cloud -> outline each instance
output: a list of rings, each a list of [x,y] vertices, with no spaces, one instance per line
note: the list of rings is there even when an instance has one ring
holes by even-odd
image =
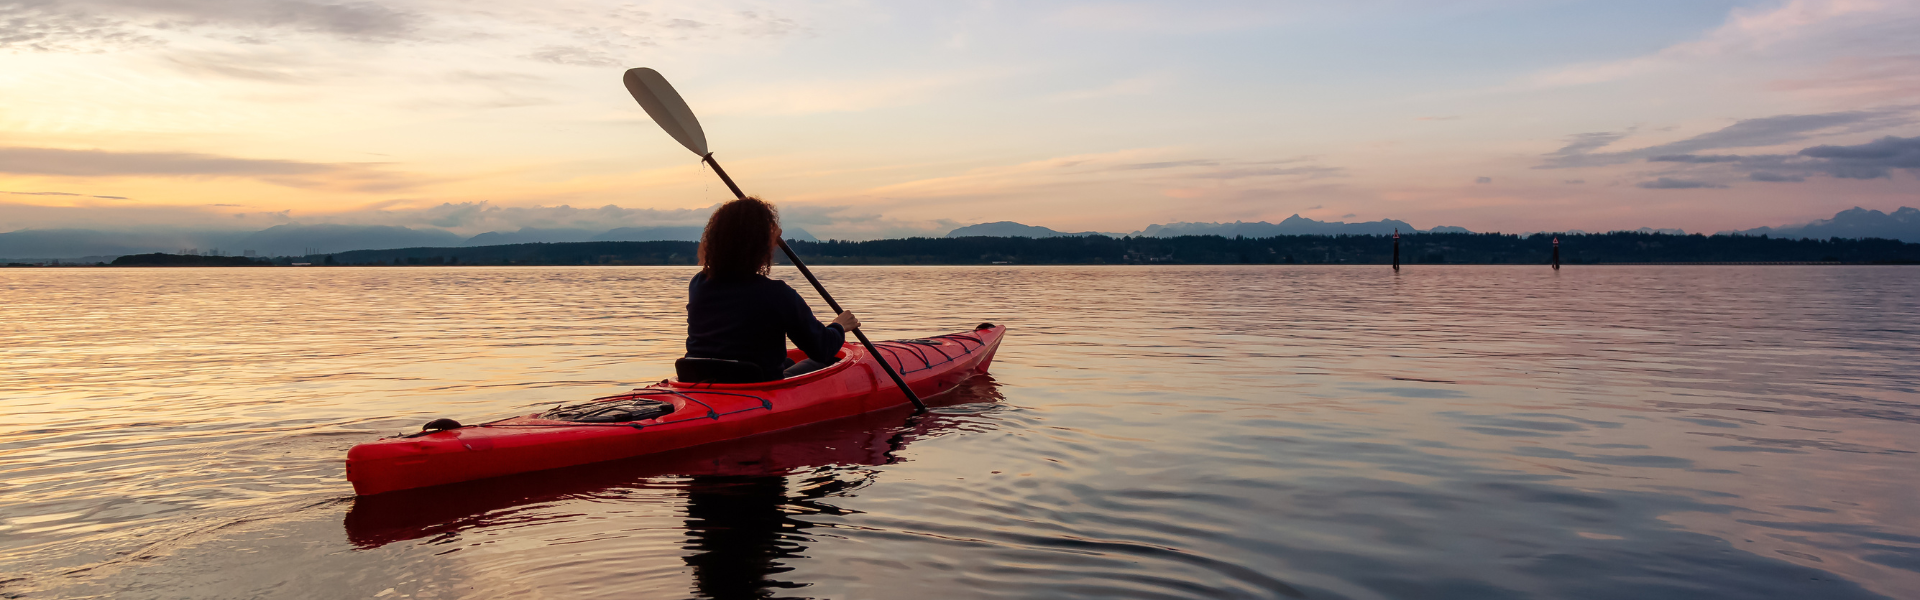
[[[1714,166],[1751,171],[1747,177],[1753,181],[1773,182],[1800,182],[1812,175],[1821,174],[1844,179],[1866,179],[1889,178],[1894,170],[1920,171],[1920,137],[1905,138],[1889,136],[1852,146],[1823,145],[1806,148],[1795,154],[1737,155],[1667,155],[1652,157],[1648,161]]]
[[[1797,155],[1817,160],[1814,166],[1836,177],[1859,179],[1890,177],[1892,169],[1903,169],[1920,172],[1920,137],[1904,138],[1889,136],[1864,144],[1852,146],[1821,145],[1801,150]]]
[[[290,210],[231,213],[219,212],[230,205],[176,206],[113,205],[93,206],[44,206],[0,203],[0,232],[26,228],[79,228],[113,231],[148,232],[187,229],[237,231],[257,230],[276,225],[366,225],[442,229],[466,236],[493,231],[517,231],[522,228],[608,230],[623,227],[702,226],[716,205],[696,208],[626,208],[615,205],[585,208],[566,206],[501,206],[483,202],[450,202],[419,208],[396,209],[377,206],[331,213],[293,214]],[[940,235],[963,224],[950,219],[910,220],[893,218],[856,206],[785,203],[780,207],[783,225],[802,228],[823,239],[866,239]]]
[[[321,188],[340,187],[363,191],[382,191],[404,189],[423,182],[406,176],[380,170],[378,164],[350,163],[318,163],[284,160],[235,158],[208,154],[175,152],[122,152],[21,147],[0,147],[0,174],[70,177],[227,177],[248,178],[295,188]]]
[[[230,204],[198,205],[133,205],[127,204],[60,206],[0,204],[0,231],[16,228],[76,227],[115,230],[143,230],[157,228],[255,229],[281,224],[373,225],[441,228],[470,235],[490,231],[514,231],[523,227],[605,229],[642,226],[682,226],[703,224],[714,206],[678,209],[624,208],[613,204],[594,208],[575,208],[567,205],[519,207],[494,205],[484,202],[450,202],[418,208],[393,209],[378,205],[328,213],[294,213],[290,210],[230,213],[221,209],[236,207]]]
[[[1838,32],[1845,36],[1849,24],[1856,24],[1868,19],[1888,20],[1904,9],[1901,2],[1882,2],[1871,0],[1792,0],[1769,10],[1734,9],[1724,24],[1699,39],[1669,46],[1653,54],[1626,59],[1579,64],[1534,74],[1526,79],[1525,86],[1536,88],[1594,84],[1614,81],[1674,69],[1683,65],[1709,60],[1754,56],[1767,49]]]
[[[1584,155],[1592,151],[1611,144],[1627,136],[1630,132],[1597,132],[1577,134],[1569,136],[1567,145],[1548,155],[1551,156],[1565,156]]]
[[[806,30],[801,24],[794,20],[766,12],[744,10],[735,13],[739,20],[735,25],[736,30],[750,37],[767,38],[783,37]]]
[[[1206,159],[1196,159],[1194,160],[1168,161],[1159,162],[1139,163],[1118,165],[1111,168],[1116,171],[1135,170],[1160,169],[1193,166],[1217,166],[1220,162]]]
[[[1738,162],[1744,158],[1737,155],[1683,155],[1662,155],[1649,158],[1648,162],[1672,162],[1702,164],[1734,162]]]
[[[418,43],[455,43],[474,48],[473,40],[517,39],[525,47],[538,47],[529,58],[560,64],[603,66],[608,55],[670,41],[724,42],[729,40],[782,38],[807,29],[798,22],[767,10],[743,10],[711,5],[672,5],[673,15],[658,14],[629,5],[601,8],[589,3],[552,2],[536,3],[485,2],[441,3],[416,0],[377,2],[358,0],[249,0],[231,3],[214,0],[12,0],[0,3],[0,51],[92,53],[159,45],[203,46],[208,42],[256,46],[287,46],[293,37],[311,37],[369,44]],[[253,65],[238,62],[228,66],[240,71]],[[340,53],[328,52],[323,60],[339,60]]]
[[[1266,185],[1263,179],[1299,181],[1345,176],[1346,168],[1309,164],[1311,157],[1242,162],[1205,159],[1142,161],[1145,157],[1165,155],[1162,149],[1134,149],[1102,153],[1062,156],[1011,164],[977,167],[958,174],[910,180],[866,189],[851,196],[899,201],[904,199],[1009,197],[1015,195],[1052,198],[1067,189],[1081,189],[1091,186],[1147,186],[1162,190],[1175,189],[1175,197],[1189,198],[1204,183],[1204,190],[1247,189],[1239,185],[1223,186],[1226,181],[1251,180],[1250,185]],[[850,197],[845,193],[833,198]]]
[[[1482,176],[1475,179],[1475,184],[1491,184],[1493,180],[1489,177]]]
[[[135,204],[117,203],[106,205],[89,205],[87,200],[77,200],[78,206],[47,206],[31,204],[0,203],[0,232],[30,229],[82,228],[108,230],[151,230],[180,228],[229,229],[246,226],[248,223],[235,223],[224,214],[207,207],[195,206],[150,206]]]
[[[142,33],[123,22],[68,8],[57,8],[50,2],[7,2],[0,5],[0,50],[49,52],[93,53],[128,47],[158,44],[158,40]]]
[[[327,222],[351,224],[415,226],[427,226],[472,233],[501,230],[516,230],[522,227],[553,228],[611,229],[617,227],[702,225],[714,207],[670,209],[624,208],[614,204],[591,208],[575,208],[568,205],[520,207],[495,205],[485,202],[449,202],[418,209],[374,209],[304,218],[323,218]]]
[[[499,84],[542,84],[549,81],[549,77],[526,73],[494,71],[455,70],[447,73],[442,77],[447,81],[458,83],[467,83],[488,85]]]
[[[123,196],[95,195],[77,193],[53,191],[29,192],[0,191],[0,193],[15,195],[38,196],[59,196],[86,197],[104,199],[125,200],[129,198]]]
[[[427,20],[423,15],[391,8],[386,4],[367,2],[340,3],[310,2],[295,0],[255,0],[247,2],[199,2],[195,1],[151,2],[135,0],[105,3],[113,7],[155,10],[166,16],[191,19],[189,23],[223,25],[251,29],[270,28],[322,34],[345,39],[368,42],[390,42],[409,39]]]
[[[547,46],[538,49],[527,57],[531,59],[555,64],[594,67],[613,67],[621,64],[617,58],[607,53],[575,46]]]
[[[1876,110],[1872,111],[1852,111],[1807,115],[1787,115],[1741,120],[1723,129],[1680,141],[1639,150],[1637,154],[1688,153],[1711,149],[1771,146],[1803,140],[1818,134],[1843,134],[1901,125],[1912,122],[1905,111]]]
[[[1181,176],[1201,179],[1226,180],[1261,177],[1288,176],[1303,176],[1307,179],[1345,176],[1345,168],[1313,165],[1297,165],[1309,158],[1293,158],[1278,160],[1235,163],[1208,159],[1201,159],[1119,164],[1104,169],[1111,171],[1128,171],[1209,167],[1197,171],[1193,171]],[[1060,165],[1064,167],[1076,166],[1080,163]]]
[[[1152,35],[1184,35],[1249,29],[1269,26],[1293,18],[1313,8],[1311,2],[1305,5],[1235,2],[1190,4],[1172,3],[1113,2],[1066,4],[1045,19],[1056,25],[1077,29]]]
[[[1724,128],[1682,140],[1628,151],[1601,153],[1591,152],[1623,138],[1627,133],[1589,133],[1576,135],[1567,146],[1546,155],[1546,162],[1534,168],[1561,168],[1617,165],[1644,159],[1664,158],[1716,149],[1772,146],[1806,140],[1817,136],[1836,135],[1876,130],[1912,123],[1911,108],[1898,108],[1839,112],[1807,115],[1786,115],[1740,120]]]
[[[1463,117],[1457,116],[1428,116],[1424,117],[1416,117],[1415,120],[1420,121],[1448,121],[1461,119]]]
[[[868,188],[793,198],[823,205],[857,205],[903,219],[953,218],[968,223],[1009,219],[1031,219],[1034,213],[1068,211],[1081,219],[1103,218],[1110,222],[1157,218],[1145,209],[1148,202],[1165,206],[1167,198],[1179,199],[1171,205],[1218,212],[1224,206],[1245,211],[1234,216],[1265,217],[1275,198],[1336,185],[1306,183],[1344,170],[1310,163],[1311,157],[1245,162],[1183,157],[1166,148],[1143,148],[1095,154],[1068,155],[1030,161],[976,167],[954,174],[909,179]],[[854,222],[839,231],[808,226],[816,236],[855,239],[872,236],[854,233]],[[1094,189],[1107,198],[1098,210],[1088,211],[1080,199]],[[1310,191],[1302,204],[1332,196]],[[1083,229],[1100,229],[1097,225],[1083,221]]]
[[[939,237],[952,230],[967,224],[956,220],[945,218],[926,220],[898,219],[858,207],[838,205],[789,204],[781,207],[781,220],[784,225],[802,227],[819,239],[833,239],[852,240],[917,237]]]
[[[1909,101],[1920,96],[1920,53],[1875,57],[1845,56],[1831,60],[1820,68],[1817,73],[1800,77],[1776,80],[1766,84],[1769,89],[1844,101],[1876,103]]]
[[[22,175],[46,175],[82,177],[138,175],[204,175],[219,176],[308,175],[321,173],[334,168],[328,165],[295,161],[243,159],[193,153],[149,152],[115,152],[99,150],[72,150],[41,148],[10,147],[0,149],[0,172]]]
[[[316,81],[327,78],[350,77],[356,74],[352,69],[326,67],[316,62],[314,57],[308,54],[280,48],[251,48],[235,51],[178,51],[168,53],[165,58],[177,69],[190,75],[209,76],[277,83],[292,83]]]
[[[957,174],[923,178],[889,184],[864,190],[863,195],[885,198],[946,198],[977,195],[985,193],[1003,193],[1010,189],[1056,185],[1061,172],[1113,171],[1116,166],[1152,163],[1137,163],[1138,158],[1154,153],[1146,150],[1125,150],[1113,152],[1062,156],[1011,164],[976,167]]]
[[[1568,180],[1564,180],[1562,184],[1571,185],[1575,185],[1586,184],[1585,180],[1581,179],[1572,179]]]
[[[551,11],[532,6],[518,6],[524,13],[505,18],[516,28],[529,24],[564,36],[570,43],[546,45],[529,57],[548,62],[589,66],[612,66],[597,63],[602,60],[640,49],[654,49],[673,42],[727,43],[745,39],[768,40],[782,38],[807,30],[799,22],[767,11],[729,10],[711,3],[699,5],[680,3],[673,10],[699,13],[680,16],[661,15],[634,5],[622,5],[590,12],[563,6]],[[552,35],[538,35],[541,40],[552,40]]]
[[[1345,176],[1345,167],[1305,166],[1297,167],[1250,167],[1221,169],[1192,175],[1192,177],[1206,179],[1227,180],[1258,177],[1301,176],[1305,179],[1314,179]]]
[[[0,193],[15,195],[38,196],[59,196],[82,197],[105,199],[124,200],[128,199],[127,197],[106,195],[94,195],[66,192],[51,191],[37,192],[22,192],[0,191]]]
[[[1725,188],[1729,186],[1705,182],[1684,180],[1662,177],[1655,180],[1637,183],[1636,187],[1647,189],[1688,189]]]
[[[165,35],[194,31],[198,32],[245,30],[247,39],[257,38],[262,31],[306,33],[362,42],[389,43],[413,38],[428,20],[422,15],[371,2],[328,2],[296,0],[252,0],[244,2],[221,2],[194,0],[79,0],[73,1],[27,0],[0,4],[0,22],[7,25],[0,33],[0,48],[41,52],[99,52],[132,46],[159,44]]]

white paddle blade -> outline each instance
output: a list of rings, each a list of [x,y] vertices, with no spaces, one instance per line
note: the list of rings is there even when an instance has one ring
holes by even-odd
[[[623,77],[623,83],[636,100],[662,129],[688,149],[703,157],[709,154],[704,133],[696,118],[686,103],[668,82],[657,72],[649,68],[634,68],[626,71]]]

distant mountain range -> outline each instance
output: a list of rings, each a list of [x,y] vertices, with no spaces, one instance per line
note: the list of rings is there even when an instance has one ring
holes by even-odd
[[[376,247],[387,248],[458,245],[465,239],[457,234],[437,229],[416,229],[394,226],[321,225],[280,225],[248,235],[224,247],[230,253],[235,250],[253,250],[259,254],[272,256],[334,252],[351,249]]]
[[[1474,233],[1464,227],[1438,226],[1428,229],[1419,229],[1404,221],[1385,219],[1378,221],[1353,223],[1320,221],[1302,217],[1296,214],[1278,223],[1254,222],[1211,223],[1207,222],[1181,222],[1151,225],[1142,230],[1126,234],[1088,232],[1072,233],[1007,221],[966,226],[951,231],[944,237],[953,238],[978,236],[1039,238],[1094,235],[1145,237],[1173,237],[1195,235],[1260,238],[1287,235],[1390,235],[1397,229],[1403,233]],[[1903,207],[1890,214],[1857,207],[1837,213],[1833,218],[1805,224],[1718,232],[1724,235],[1767,235],[1774,238],[1821,239],[1836,237],[1853,239],[1878,238],[1920,243],[1920,209]],[[1628,232],[1686,235],[1682,229],[1642,227]],[[1582,234],[1593,233],[1581,229],[1545,233]]]
[[[1835,237],[1846,238],[1873,238],[1896,239],[1908,242],[1920,243],[1920,209],[1902,207],[1890,214],[1856,207],[1838,213],[1832,218],[1799,225],[1785,226],[1776,228],[1768,227],[1737,231],[1720,232],[1724,234],[1763,235],[1778,238],[1801,238],[1824,239]]]
[[[119,256],[157,252],[206,254],[216,250],[225,255],[302,256],[362,250],[433,247],[471,247],[515,244],[602,241],[698,241],[700,226],[625,227],[607,230],[522,228],[515,231],[494,231],[466,237],[441,229],[386,226],[318,224],[314,225],[282,225],[258,231],[180,230],[114,231],[86,229],[22,230],[0,234],[0,261],[43,261],[106,262]],[[1473,233],[1463,227],[1439,226],[1423,230],[1403,221],[1389,219],[1354,223],[1320,221],[1294,215],[1278,223],[1256,222],[1209,223],[1181,222],[1151,225],[1133,233],[1067,232],[1008,221],[971,225],[948,231],[946,238],[983,237],[1043,238],[1096,235],[1159,238],[1195,235],[1259,238],[1287,235],[1390,235],[1396,228],[1405,233]],[[1720,232],[1730,234],[1794,238],[1885,238],[1920,243],[1920,209],[1905,206],[1890,214],[1858,207],[1837,213],[1834,217],[1805,224]],[[798,227],[785,230],[790,240],[817,241],[810,233]],[[1681,230],[1642,228],[1641,233],[1685,234]]]
[[[1046,227],[1026,225],[1009,221],[1000,221],[966,226],[955,229],[946,234],[945,238],[978,237],[1015,237],[1040,238],[1098,235],[1105,235],[1120,238],[1122,234],[1091,232],[1081,232],[1073,233],[1057,231]]]
[[[83,262],[105,262],[119,256],[158,252],[242,255],[250,252],[258,256],[302,256],[350,251],[424,247],[447,247],[592,241],[698,241],[702,226],[625,227],[608,230],[523,228],[512,232],[487,232],[467,238],[441,229],[356,225],[317,224],[313,225],[281,225],[258,231],[178,230],[126,232],[79,229],[23,230],[0,234],[0,258],[21,261],[56,259]],[[817,241],[809,232],[797,227],[784,230],[790,240]]]
[[[89,262],[110,261],[116,256],[155,252],[178,252],[183,249],[231,247],[230,243],[245,236],[247,232],[215,231],[172,231],[116,232],[79,229],[47,229],[43,230],[22,230],[0,234],[0,256],[15,260],[52,259],[72,260],[84,258]]]
[[[1318,221],[1295,214],[1277,224],[1264,222],[1203,223],[1185,222],[1149,226],[1133,235],[1148,237],[1172,237],[1192,235],[1218,235],[1224,237],[1269,237],[1285,235],[1392,235],[1396,230],[1402,233],[1472,233],[1463,227],[1441,226],[1426,230],[1418,229],[1404,221],[1385,219],[1379,221],[1354,223]]]
[[[703,226],[656,226],[652,227],[626,227],[603,231],[583,229],[543,229],[527,227],[513,232],[489,232],[470,237],[457,245],[463,246],[482,246],[529,243],[548,243],[602,241],[698,241],[703,233]],[[783,230],[788,240],[819,241],[806,230],[797,227]]]
[[[1881,239],[1788,240],[1741,236],[1693,236],[1626,231],[1608,234],[1515,236],[1452,233],[1411,235],[1398,245],[1381,236],[1283,236],[1262,238],[1180,237],[982,237],[885,239],[860,242],[793,242],[794,250],[815,265],[1158,264],[1390,264],[1397,248],[1405,265],[1466,264],[1536,265],[1544,270],[1559,240],[1562,260],[1568,265],[1696,262],[1775,263],[1785,262],[1920,265],[1920,244]],[[301,262],[355,266],[602,265],[694,265],[698,243],[684,241],[594,242],[353,251],[318,257],[275,259],[274,264]],[[123,262],[153,265],[206,263],[206,257],[130,256]]]
[[[1264,222],[1181,222],[1151,225],[1142,230],[1127,234],[1090,232],[1068,233],[1047,228],[1006,221],[966,226],[951,231],[945,237],[952,238],[977,236],[1042,238],[1069,236],[1102,235],[1113,237],[1173,237],[1195,235],[1216,235],[1224,237],[1271,237],[1283,235],[1390,235],[1397,230],[1403,233],[1472,233],[1463,227],[1441,226],[1426,230],[1418,229],[1403,221],[1384,219],[1379,221],[1354,223],[1318,221],[1295,214],[1277,224]]]

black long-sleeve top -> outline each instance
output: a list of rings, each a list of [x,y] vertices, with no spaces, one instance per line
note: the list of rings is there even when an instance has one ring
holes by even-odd
[[[766,381],[781,379],[786,349],[784,338],[789,339],[810,358],[822,363],[831,362],[844,343],[845,333],[837,324],[822,325],[798,293],[784,282],[757,275],[711,279],[703,272],[692,279],[689,286],[687,355],[691,357],[725,359],[751,362],[761,368]]]

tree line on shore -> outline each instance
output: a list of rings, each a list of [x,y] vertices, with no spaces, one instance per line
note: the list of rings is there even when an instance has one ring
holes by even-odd
[[[187,254],[150,253],[144,254],[120,256],[112,261],[108,266],[271,266],[275,264],[271,259],[251,257]]]
[[[1310,235],[1258,238],[1205,236],[1159,238],[1090,236],[1045,238],[1003,237],[917,238],[862,241],[788,242],[808,263],[826,265],[966,265],[999,264],[1039,265],[1208,264],[1389,264],[1393,259],[1393,239],[1374,235]],[[1618,232],[1559,236],[1563,264],[1796,262],[1866,264],[1920,264],[1920,244],[1881,239],[1791,239],[1733,235],[1677,235],[1654,233]],[[114,265],[152,265],[279,264],[412,266],[419,265],[695,265],[698,244],[684,241],[541,243],[468,247],[367,250],[256,261],[237,257],[184,257],[163,254],[122,257]],[[1421,233],[1403,235],[1399,241],[1402,264],[1548,264],[1556,236],[1549,234],[1517,235],[1490,233]]]

